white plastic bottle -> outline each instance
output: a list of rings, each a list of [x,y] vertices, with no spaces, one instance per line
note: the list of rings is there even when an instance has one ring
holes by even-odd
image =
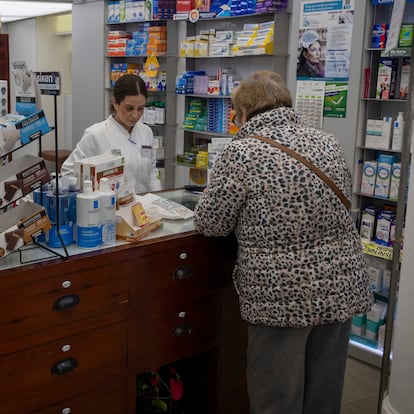
[[[78,193],[76,200],[76,242],[79,248],[94,248],[101,245],[101,217],[99,199],[99,194],[92,189],[92,181],[88,180],[84,180],[83,185],[83,193]]]
[[[405,121],[404,122],[403,112],[399,112],[397,119],[394,122],[393,134],[392,143],[392,150],[399,151],[403,150],[402,149],[402,145],[404,129]]]
[[[116,223],[115,219],[116,207],[116,193],[111,188],[109,179],[104,177],[105,178],[101,178],[99,185],[100,185],[99,195],[101,214],[101,224],[102,226],[101,231],[102,239],[102,243],[107,245],[110,244],[115,244],[116,240]]]

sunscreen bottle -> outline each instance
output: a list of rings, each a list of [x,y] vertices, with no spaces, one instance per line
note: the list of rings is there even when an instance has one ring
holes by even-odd
[[[84,180],[83,187],[83,193],[78,193],[76,199],[76,241],[79,248],[94,248],[100,246],[101,242],[101,217],[99,199],[98,193],[93,191],[92,186],[92,181],[88,180]]]
[[[116,221],[115,217],[116,209],[116,193],[111,189],[111,185],[109,179],[104,177],[99,181],[100,188],[99,193],[99,197],[101,213],[101,224],[102,226],[101,231],[102,239],[102,243],[107,245],[110,244],[115,244],[116,240]]]

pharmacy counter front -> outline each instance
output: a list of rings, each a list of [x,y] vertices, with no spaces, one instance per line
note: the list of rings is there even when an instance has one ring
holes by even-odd
[[[235,238],[207,238],[195,232],[192,219],[166,221],[161,228],[135,244],[120,242],[109,248],[87,251],[68,246],[68,259],[47,256],[51,253],[37,247],[7,256],[0,263],[0,412],[11,414],[41,413],[86,414],[97,412],[102,414],[149,413],[155,408],[143,408],[142,397],[137,398],[137,381],[146,372],[167,366],[173,367],[181,377],[184,392],[180,402],[172,402],[171,395],[162,391],[166,406],[180,407],[181,412],[198,414],[247,413],[248,409],[244,372],[245,368],[245,327],[239,316],[237,299],[231,279],[236,247]],[[168,198],[189,205],[194,199],[182,190],[161,193]],[[144,399],[150,407],[154,395],[147,394]]]

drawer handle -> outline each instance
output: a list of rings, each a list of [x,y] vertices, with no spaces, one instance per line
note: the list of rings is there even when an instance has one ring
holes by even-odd
[[[192,330],[192,328],[190,324],[184,323],[182,324],[180,324],[174,329],[173,336],[186,336],[191,334]]]
[[[56,363],[52,366],[51,373],[57,375],[63,375],[72,372],[78,365],[76,359],[72,358],[67,358],[69,359],[62,360]]]
[[[53,310],[62,311],[68,309],[74,308],[76,306],[80,303],[80,297],[74,294],[70,295],[63,296],[56,300],[53,306]]]
[[[191,278],[193,276],[193,272],[192,267],[187,265],[183,265],[183,266],[178,267],[175,271],[173,275],[173,279],[178,280],[182,280]]]

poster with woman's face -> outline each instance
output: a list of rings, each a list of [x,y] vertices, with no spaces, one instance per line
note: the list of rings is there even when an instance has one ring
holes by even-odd
[[[318,28],[309,30],[303,29],[299,31],[299,44],[297,64],[297,78],[301,79],[324,78],[325,76],[326,37],[326,28]]]
[[[298,38],[297,79],[306,80],[347,81],[349,77],[354,7],[354,0],[330,1],[319,1],[302,2]]]

